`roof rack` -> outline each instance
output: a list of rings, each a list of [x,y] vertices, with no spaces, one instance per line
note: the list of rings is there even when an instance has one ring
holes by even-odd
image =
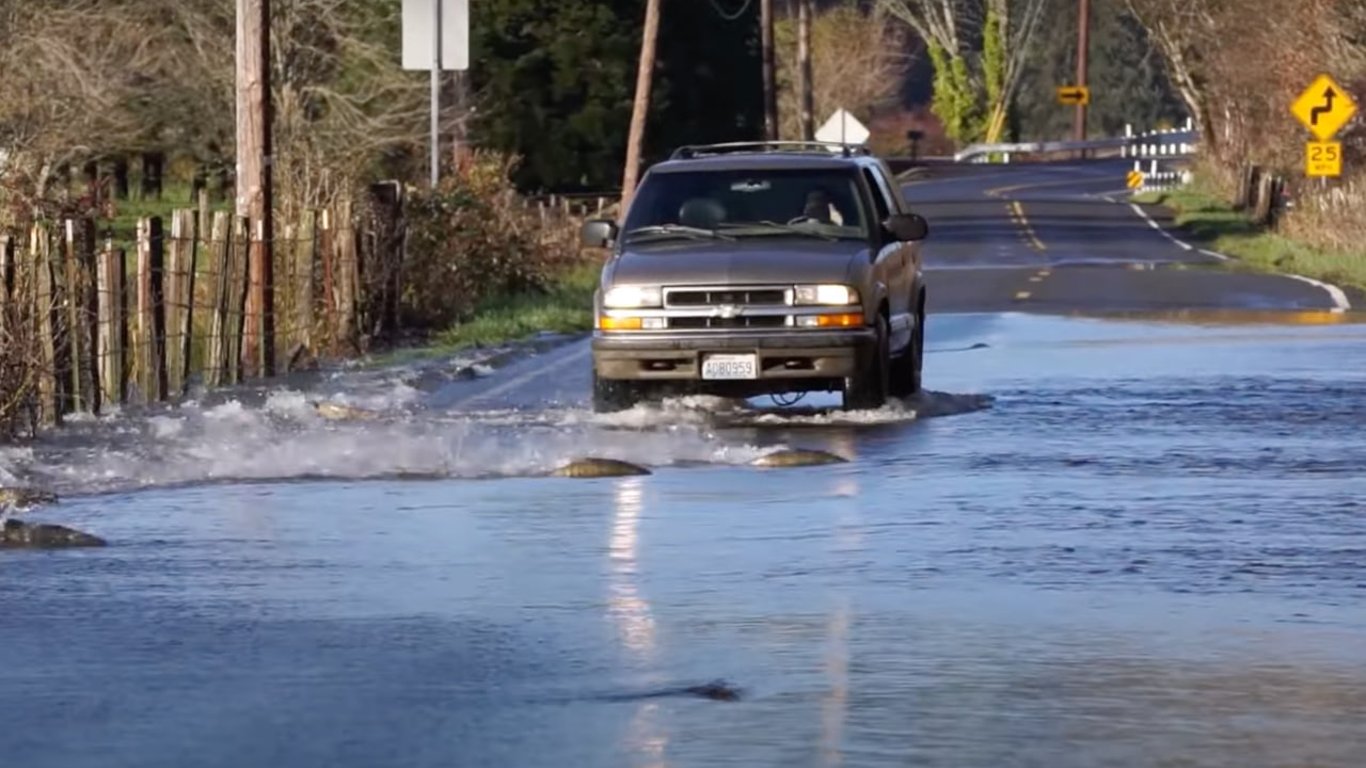
[[[686,145],[678,148],[672,154],[671,159],[688,159],[701,156],[725,154],[731,152],[780,152],[784,151],[829,153],[837,151],[845,157],[851,157],[855,155],[871,155],[871,150],[865,146],[859,145],[843,144],[836,142],[804,141],[750,141],[709,144],[703,145]]]

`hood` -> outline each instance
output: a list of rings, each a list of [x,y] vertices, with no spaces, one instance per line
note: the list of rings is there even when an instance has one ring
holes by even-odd
[[[610,279],[612,284],[680,285],[695,284],[735,284],[844,283],[850,279],[858,259],[869,259],[869,246],[862,242],[766,237],[710,241],[684,240],[629,245],[613,264]]]

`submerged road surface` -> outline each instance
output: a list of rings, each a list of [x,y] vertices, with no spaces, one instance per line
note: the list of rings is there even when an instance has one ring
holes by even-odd
[[[1094,198],[1118,186],[1091,164],[934,179],[907,189],[932,221],[935,296],[923,399],[867,413],[832,412],[833,397],[811,397],[794,410],[686,400],[601,418],[588,412],[583,343],[567,344],[494,371],[465,363],[340,373],[307,393],[284,386],[216,395],[155,413],[81,423],[32,447],[0,449],[0,478],[52,484],[68,498],[28,517],[81,526],[110,540],[105,550],[0,553],[1,763],[8,767],[369,766],[1342,766],[1366,765],[1366,398],[1366,326],[1327,289],[1300,281],[1210,269],[1122,204]],[[646,477],[574,481],[539,476],[565,460],[590,454],[650,464]],[[825,447],[851,462],[805,469],[761,470],[748,463],[779,446]],[[374,421],[326,422],[307,403],[319,395],[379,411]]]

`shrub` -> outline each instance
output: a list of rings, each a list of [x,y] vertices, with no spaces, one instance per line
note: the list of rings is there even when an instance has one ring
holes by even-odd
[[[546,291],[565,274],[588,260],[578,243],[578,220],[561,212],[545,212],[529,207],[510,182],[517,160],[493,152],[476,152],[463,167],[435,190],[411,196],[406,207],[408,231],[406,263],[404,267],[402,309],[407,328],[443,329],[467,317],[481,301],[491,296]]]
[[[34,320],[31,313],[21,312],[19,301],[0,303],[0,440],[25,432],[31,433],[36,425],[37,409],[37,381],[41,365]],[[14,296],[27,296],[29,285],[15,284]],[[0,292],[6,287],[0,283]]]

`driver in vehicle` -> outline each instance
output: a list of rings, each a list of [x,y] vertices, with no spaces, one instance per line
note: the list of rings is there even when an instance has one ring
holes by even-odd
[[[799,219],[812,220],[822,224],[843,225],[844,220],[838,209],[834,204],[829,194],[820,188],[808,192],[802,214]]]

